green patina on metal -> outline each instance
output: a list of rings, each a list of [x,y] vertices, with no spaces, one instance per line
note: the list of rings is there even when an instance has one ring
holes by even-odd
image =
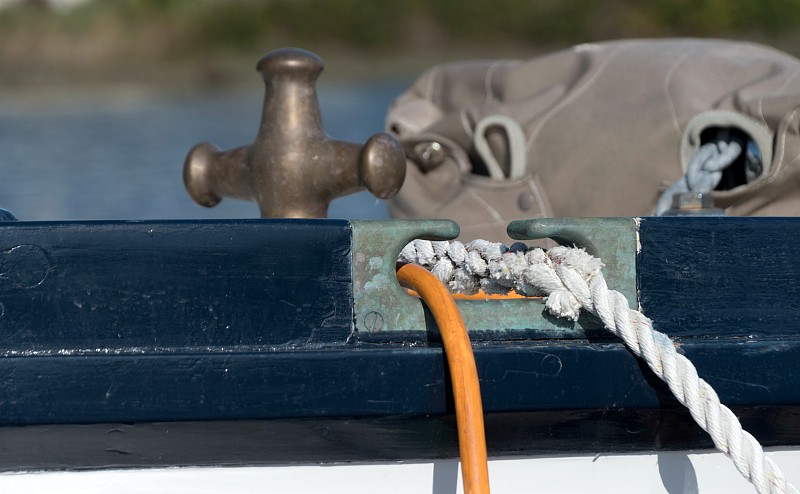
[[[353,273],[355,317],[356,330],[362,333],[369,333],[385,331],[425,331],[425,323],[424,312],[418,300],[410,296],[397,282],[395,273],[397,257],[404,246],[414,239],[448,240],[459,236],[459,227],[455,222],[448,220],[390,220],[388,221],[353,221]]]
[[[353,221],[353,267],[355,318],[356,329],[362,337],[380,334],[382,340],[394,332],[422,332],[426,330],[425,311],[420,301],[407,293],[396,281],[395,269],[397,256],[405,245],[414,239],[449,240],[460,234],[457,224],[448,220],[393,220],[389,221]],[[606,263],[605,275],[610,288],[618,290],[632,301],[636,301],[636,269],[637,221],[631,218],[581,218],[577,219],[549,218],[545,219],[513,221],[509,226],[509,235],[520,240],[551,238],[561,244],[582,247]],[[488,332],[492,338],[583,338],[588,331],[601,329],[600,322],[591,316],[584,315],[575,323],[551,317],[545,313],[542,298],[496,300],[461,300],[457,302],[469,330],[477,333]]]

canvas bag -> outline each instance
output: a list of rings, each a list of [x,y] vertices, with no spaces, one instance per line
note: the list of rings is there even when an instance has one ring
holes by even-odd
[[[506,239],[505,228],[509,220],[540,217],[639,216],[652,214],[659,195],[686,172],[687,166],[710,130],[732,129],[743,135],[758,155],[762,166],[757,176],[713,192],[715,204],[729,215],[798,215],[800,205],[800,59],[757,44],[714,40],[679,39],[675,40],[630,40],[584,45],[530,60],[498,60],[452,63],[433,67],[420,76],[391,106],[385,127],[402,141],[407,153],[407,176],[400,193],[390,201],[390,213],[396,218],[450,218],[460,222],[463,238]]]

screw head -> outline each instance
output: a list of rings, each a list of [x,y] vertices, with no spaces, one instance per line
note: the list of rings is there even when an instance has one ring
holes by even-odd
[[[383,315],[376,311],[371,311],[366,314],[364,318],[364,322],[365,326],[368,331],[382,331],[384,324],[384,320]]]

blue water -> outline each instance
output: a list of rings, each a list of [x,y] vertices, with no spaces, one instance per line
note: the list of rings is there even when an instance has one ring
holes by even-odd
[[[187,152],[196,143],[209,140],[224,149],[252,142],[257,130],[263,95],[263,85],[254,84],[248,89],[188,94],[169,92],[160,93],[118,90],[112,92],[74,93],[65,92],[56,96],[19,97],[8,94],[0,96],[0,205],[22,220],[170,219],[251,218],[259,216],[255,203],[226,199],[215,208],[205,208],[192,203],[182,184],[182,165]],[[336,138],[363,142],[372,134],[382,130],[386,109],[408,82],[365,82],[319,85],[319,96],[327,133]],[[328,213],[332,217],[358,219],[384,218],[388,216],[386,205],[365,193],[335,200]]]

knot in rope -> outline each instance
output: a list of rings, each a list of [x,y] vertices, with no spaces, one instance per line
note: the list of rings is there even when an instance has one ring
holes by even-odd
[[[483,240],[474,240],[465,245],[460,242],[414,240],[401,251],[398,261],[419,264],[427,268],[453,292],[471,295],[481,290],[487,294],[505,294],[512,290],[527,296],[547,296],[546,305],[549,311],[557,316],[577,320],[583,303],[591,304],[589,282],[600,273],[604,264],[581,249],[562,247],[556,247],[545,251],[540,248],[531,248],[520,242],[508,246]]]

